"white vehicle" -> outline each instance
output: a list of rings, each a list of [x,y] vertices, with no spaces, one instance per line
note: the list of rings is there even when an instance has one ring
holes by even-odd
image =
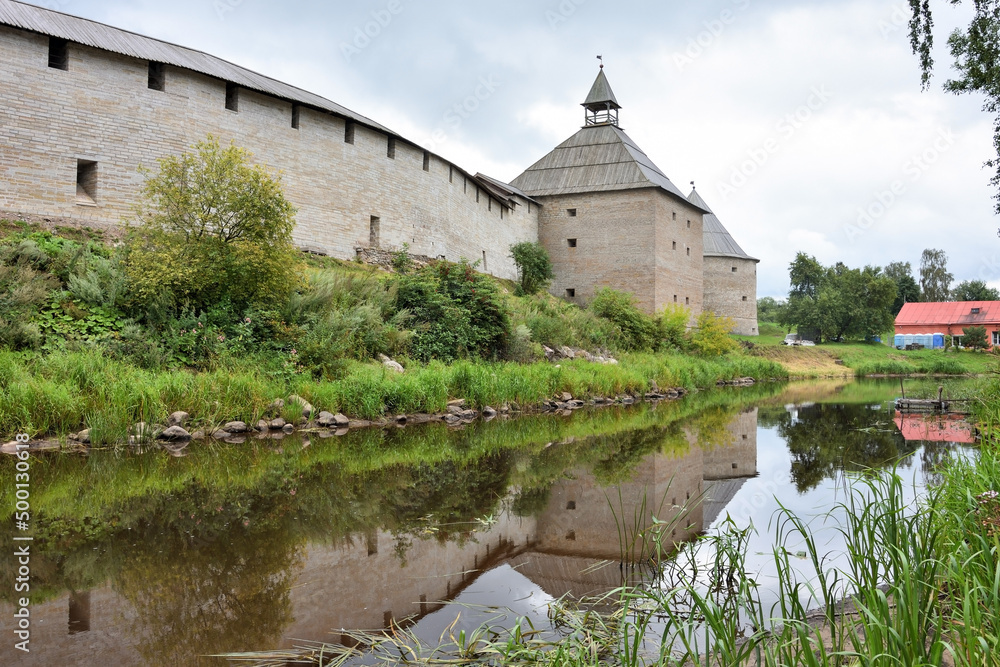
[[[808,340],[803,340],[800,334],[789,333],[781,343],[785,345],[802,346],[815,346],[815,342]]]

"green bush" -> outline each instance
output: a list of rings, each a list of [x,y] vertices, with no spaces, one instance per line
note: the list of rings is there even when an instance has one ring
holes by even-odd
[[[691,335],[691,345],[699,354],[710,357],[717,356],[736,351],[739,345],[737,341],[730,336],[736,324],[730,317],[720,317],[709,311],[704,311],[698,317],[697,324]]]
[[[511,257],[517,266],[520,279],[520,289],[522,294],[527,295],[535,294],[544,287],[553,277],[553,272],[551,260],[547,251],[540,243],[526,241],[510,246]]]
[[[299,263],[291,238],[294,222],[294,209],[282,192],[280,178],[262,166],[251,164],[251,153],[234,145],[224,148],[211,137],[195,145],[193,151],[160,159],[158,175],[147,176],[138,213],[138,226],[128,239],[126,264],[132,306],[140,313],[151,300],[164,300],[175,309],[205,310],[227,299],[237,317],[250,306],[267,307],[282,303],[297,284]]]
[[[570,346],[593,350],[600,348],[618,349],[618,342],[621,337],[621,330],[608,320],[598,317],[592,312],[543,292],[535,295],[512,298],[507,301],[513,323],[526,326],[531,331],[531,340],[551,347]]]
[[[987,349],[989,346],[986,329],[984,326],[971,326],[963,329],[963,335],[962,346],[971,349]]]
[[[691,313],[688,308],[680,304],[670,304],[658,313],[656,320],[659,343],[659,349],[682,350],[686,348],[688,343],[687,336],[688,327],[691,320]]]
[[[7,247],[0,255],[0,345],[14,349],[36,348],[42,343],[42,337],[37,325],[31,322],[34,313],[49,297],[50,291],[58,287],[57,281],[49,275],[38,270],[37,256],[33,252],[25,253],[21,247],[13,248]]]
[[[632,294],[605,287],[598,290],[589,307],[593,313],[615,324],[622,333],[620,344],[624,350],[645,351],[655,350],[659,345],[657,320],[641,312],[636,305],[635,298]]]
[[[510,332],[510,320],[495,283],[492,279],[474,271],[465,260],[457,264],[442,261],[411,274],[398,277],[397,308],[411,314],[414,332],[411,348],[413,356],[421,360],[439,359],[447,361],[468,357],[496,359],[503,355]]]

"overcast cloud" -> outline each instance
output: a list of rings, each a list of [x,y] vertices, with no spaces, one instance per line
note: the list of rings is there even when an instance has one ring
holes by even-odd
[[[802,2],[747,0],[660,2],[573,0],[511,1],[495,3],[419,0],[366,0],[347,2],[236,0],[50,0],[39,4],[205,51],[327,97],[373,119],[470,170],[509,181],[577,130],[583,121],[582,103],[597,72],[597,54],[604,55],[607,74],[622,107],[621,125],[684,193],[692,182],[748,254],[760,258],[758,296],[785,296],[789,264],[798,250],[812,254],[827,265],[841,260],[851,266],[910,261],[916,273],[923,248],[945,249],[955,280],[981,279],[1000,287],[1000,243],[984,161],[992,155],[992,119],[981,111],[981,98],[942,93],[951,58],[942,50],[931,91],[920,93],[917,62],[908,49],[906,0],[829,0]],[[971,10],[937,1],[938,42],[943,45],[950,28],[967,22]]]

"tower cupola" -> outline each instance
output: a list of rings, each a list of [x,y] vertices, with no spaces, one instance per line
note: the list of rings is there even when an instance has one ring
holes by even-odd
[[[618,112],[621,107],[617,101],[604,72],[602,63],[599,74],[586,100],[582,105],[585,109],[585,126],[591,126],[608,125],[619,126]]]

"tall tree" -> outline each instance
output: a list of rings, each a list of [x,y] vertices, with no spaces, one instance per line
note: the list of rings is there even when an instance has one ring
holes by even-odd
[[[893,316],[897,315],[905,303],[920,301],[920,288],[913,276],[910,262],[892,262],[884,268],[884,275],[895,282],[897,290],[897,295],[892,307]]]
[[[985,166],[995,169],[990,183],[999,189],[994,195],[996,212],[1000,214],[1000,0],[974,0],[974,15],[967,28],[954,30],[948,40],[951,55],[954,59],[953,67],[958,73],[957,78],[948,80],[944,89],[957,94],[980,92],[984,97],[983,110],[994,115],[994,147],[998,156],[986,161]],[[934,43],[933,27],[934,23],[929,0],[909,0],[913,15],[910,24],[910,37],[912,50],[919,58],[922,71],[922,88],[927,90],[934,65],[932,51]],[[949,4],[956,5],[961,4],[963,0],[948,0]]]
[[[786,307],[780,315],[779,323],[787,327],[797,326],[801,330],[821,331],[822,327],[818,298],[821,287],[826,281],[828,272],[815,258],[799,252],[789,267],[790,275],[790,290]]]
[[[779,301],[772,297],[761,297],[757,302],[758,320],[762,322],[779,322],[783,311],[787,305],[785,301]]]
[[[978,280],[960,282],[952,292],[952,299],[955,301],[1000,301],[1000,292],[994,288],[988,287],[984,281]]]
[[[800,330],[810,330],[822,338],[860,338],[879,335],[891,328],[894,316],[891,309],[896,296],[896,285],[892,278],[886,276],[877,268],[852,269],[841,263],[825,268],[813,257],[798,253],[790,268],[791,287],[787,306],[781,322],[788,326],[798,326]]]
[[[920,276],[921,300],[927,302],[939,302],[948,300],[950,292],[950,286],[954,276],[947,271],[947,255],[943,250],[931,249],[925,249],[921,255]]]

